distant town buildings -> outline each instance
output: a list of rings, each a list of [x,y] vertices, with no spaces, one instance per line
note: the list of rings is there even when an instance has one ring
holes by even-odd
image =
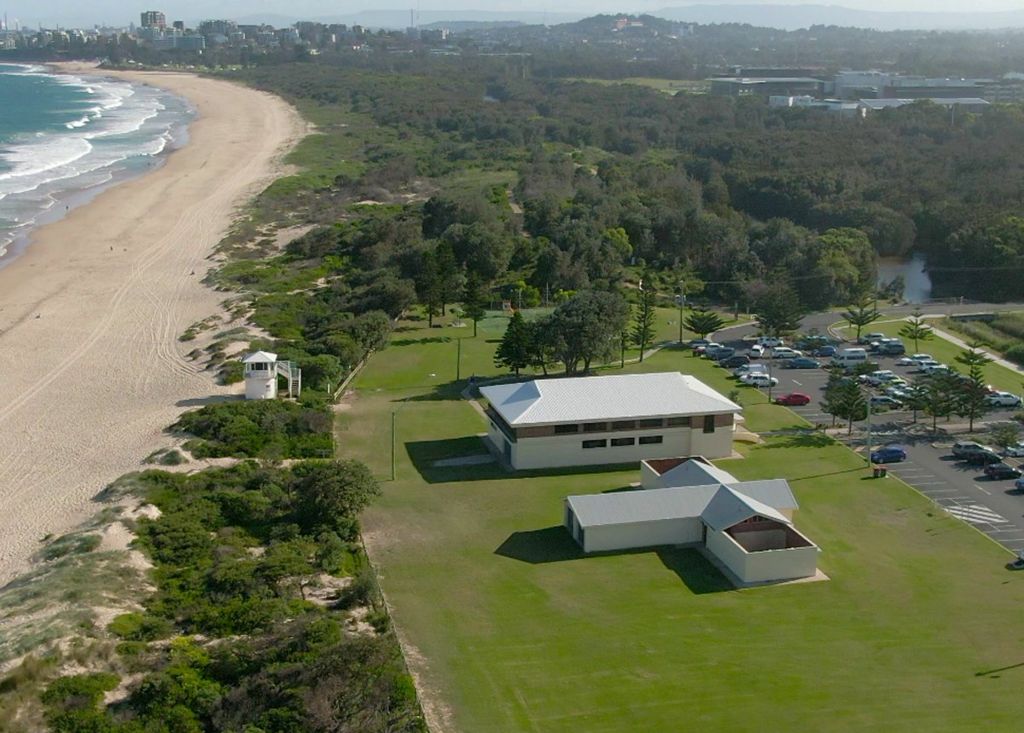
[[[165,14],[159,11],[151,10],[141,12],[141,20],[140,24],[142,28],[157,28],[163,30],[166,26],[166,19]]]

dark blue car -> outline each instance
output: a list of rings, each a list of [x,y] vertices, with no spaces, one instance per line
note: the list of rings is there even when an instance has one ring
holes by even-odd
[[[899,446],[887,446],[874,451],[870,455],[871,463],[878,464],[892,463],[905,461],[907,457],[905,450]]]
[[[814,351],[814,356],[823,357],[833,357],[837,352],[837,348],[831,345],[827,345],[819,348]]]

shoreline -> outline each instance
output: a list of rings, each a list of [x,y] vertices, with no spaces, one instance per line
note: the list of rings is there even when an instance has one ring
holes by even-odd
[[[197,113],[187,128],[188,143],[164,154],[162,165],[110,185],[56,221],[32,229],[29,245],[0,271],[0,348],[4,389],[0,398],[0,431],[5,447],[0,459],[0,586],[27,568],[42,536],[67,532],[96,511],[92,498],[119,475],[142,468],[142,459],[170,441],[163,431],[184,409],[204,399],[233,391],[215,384],[212,376],[185,356],[196,345],[179,343],[178,336],[192,323],[219,312],[223,295],[202,284],[215,247],[233,224],[238,209],[283,172],[282,156],[306,134],[305,120],[282,99],[226,81],[170,72],[109,71],[82,64],[59,64],[56,72],[92,74],[158,87],[187,100]]]

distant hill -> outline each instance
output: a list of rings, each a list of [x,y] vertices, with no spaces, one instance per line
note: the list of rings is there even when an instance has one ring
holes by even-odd
[[[584,13],[531,12],[472,10],[446,11],[424,10],[418,13],[418,25],[455,29],[472,30],[514,24],[539,24],[550,25],[576,21],[584,17]],[[268,23],[279,27],[289,25],[299,20],[305,20],[352,25],[356,24],[371,28],[404,29],[410,25],[410,14],[408,10],[367,10],[341,15],[320,13],[292,16],[264,13],[251,13],[236,19],[242,23]]]
[[[919,12],[858,10],[835,5],[766,5],[744,4],[697,4],[688,6],[667,7],[651,13],[656,16],[673,20],[703,24],[724,23],[742,23],[758,26],[794,30],[817,25],[827,25],[866,28],[886,31],[893,30],[987,30],[1011,28],[1024,28],[1024,10],[996,12]]]

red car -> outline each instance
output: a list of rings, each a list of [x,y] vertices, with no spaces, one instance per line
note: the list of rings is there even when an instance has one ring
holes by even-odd
[[[775,399],[776,404],[791,406],[801,406],[809,404],[811,400],[810,396],[798,392],[794,392],[779,396]]]

